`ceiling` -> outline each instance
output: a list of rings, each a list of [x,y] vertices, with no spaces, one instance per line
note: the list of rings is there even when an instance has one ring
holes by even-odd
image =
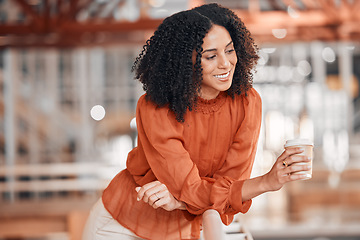
[[[91,45],[122,44],[143,43],[161,22],[163,18],[175,12],[194,7],[204,3],[217,2],[234,10],[245,23],[258,43],[273,42],[315,41],[349,41],[358,42],[360,38],[360,0],[224,0],[220,1],[198,0],[0,0],[0,48],[11,47],[71,47]]]

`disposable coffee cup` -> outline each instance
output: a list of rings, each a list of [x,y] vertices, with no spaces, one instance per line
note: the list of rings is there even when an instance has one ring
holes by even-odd
[[[294,173],[292,174],[302,174],[306,175],[306,178],[303,180],[312,178],[312,172],[313,152],[313,148],[314,146],[312,142],[308,139],[294,139],[290,140],[287,140],[284,147],[285,149],[292,148],[300,148],[303,150],[305,150],[301,153],[296,155],[304,155],[310,158],[311,160],[310,162],[304,163],[295,163],[292,165],[308,165],[311,167],[310,170],[306,171],[302,171]]]

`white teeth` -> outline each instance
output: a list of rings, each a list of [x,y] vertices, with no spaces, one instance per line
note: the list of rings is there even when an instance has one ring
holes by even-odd
[[[222,75],[214,75],[215,77],[220,78],[225,78],[229,76],[230,72],[227,73]]]

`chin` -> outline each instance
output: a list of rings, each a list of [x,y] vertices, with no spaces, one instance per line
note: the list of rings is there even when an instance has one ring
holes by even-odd
[[[220,89],[218,89],[222,92],[224,92],[230,89],[231,85],[231,84],[227,86]]]

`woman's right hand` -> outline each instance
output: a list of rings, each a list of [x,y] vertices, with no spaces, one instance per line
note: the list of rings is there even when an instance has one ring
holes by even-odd
[[[304,179],[308,176],[301,174],[293,174],[301,171],[306,171],[310,169],[309,164],[299,165],[293,163],[307,163],[311,161],[307,156],[301,155],[297,155],[303,152],[302,148],[288,148],[279,156],[272,168],[268,173],[264,175],[265,181],[268,186],[267,187],[269,191],[276,191],[282,188],[285,183],[298,180]]]
[[[160,183],[162,182],[157,181],[153,181],[140,187],[136,187],[135,189],[138,193],[137,198],[138,201],[142,200],[143,201],[151,206],[155,209],[159,208],[160,207],[168,211],[172,211],[176,209],[186,210],[186,205],[182,202],[177,200],[168,190],[165,184]]]

